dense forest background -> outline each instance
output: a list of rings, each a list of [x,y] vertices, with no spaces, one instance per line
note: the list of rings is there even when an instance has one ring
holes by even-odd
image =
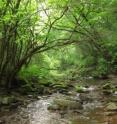
[[[82,77],[107,78],[109,74],[117,73],[117,20],[117,0],[0,0],[0,83],[1,87],[8,90],[14,88],[22,87],[24,89],[34,91],[38,88],[42,87],[42,84],[48,86],[52,85],[60,81],[61,88],[66,82],[76,80]]]

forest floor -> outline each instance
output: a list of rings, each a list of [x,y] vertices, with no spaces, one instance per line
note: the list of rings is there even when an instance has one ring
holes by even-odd
[[[76,92],[72,87],[68,92],[64,92],[62,93],[58,92],[48,95],[37,96],[36,100],[32,95],[28,95],[28,97],[20,96],[18,97],[25,100],[25,104],[21,105],[19,105],[15,110],[15,103],[10,109],[6,107],[7,106],[1,108],[0,115],[0,124],[117,124],[117,91],[113,89],[117,87],[117,77],[112,75],[109,79],[103,80],[86,79],[79,83],[83,85],[83,90],[79,92]],[[75,80],[74,85],[75,85],[79,82]],[[110,83],[107,82],[111,82],[111,87],[110,84]]]

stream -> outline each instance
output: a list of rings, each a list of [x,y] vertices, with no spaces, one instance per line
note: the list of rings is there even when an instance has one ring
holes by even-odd
[[[85,93],[71,93],[70,96],[77,100],[79,100],[78,99],[82,101],[82,106],[83,108],[79,110],[77,109],[53,110],[48,110],[48,106],[52,104],[53,100],[56,98],[61,98],[62,100],[62,97],[68,96],[70,95],[66,95],[59,93],[54,93],[51,95],[47,96],[43,96],[39,97],[39,99],[30,103],[25,107],[18,107],[16,110],[0,115],[0,124],[117,124],[117,112],[114,112],[114,114],[109,115],[107,110],[105,110],[105,107],[108,101],[112,96],[104,96],[100,90],[99,90],[97,85],[91,85],[90,88],[91,89],[89,92]]]

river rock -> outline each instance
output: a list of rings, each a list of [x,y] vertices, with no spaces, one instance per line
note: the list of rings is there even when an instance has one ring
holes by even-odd
[[[4,120],[0,120],[0,124],[5,124],[5,121]]]
[[[102,88],[105,89],[111,89],[112,87],[111,83],[107,83],[103,85]]]
[[[104,95],[111,95],[113,91],[109,89],[104,89],[103,92]]]
[[[3,105],[8,105],[13,102],[15,101],[14,97],[10,96],[5,96],[1,98],[0,99],[0,104]]]
[[[55,97],[52,102],[49,106],[48,109],[51,110],[67,110],[82,109],[83,108],[81,103],[79,103],[81,102],[71,97],[63,95],[61,95],[56,97]]]
[[[104,115],[108,116],[112,116],[117,114],[116,111],[109,111],[104,113],[106,114]]]
[[[117,107],[116,103],[112,102],[111,102],[107,104],[106,110],[113,111],[117,111]]]
[[[53,111],[58,110],[59,110],[59,106],[57,105],[51,104],[48,106],[48,110],[55,110]]]
[[[117,104],[117,96],[111,96],[109,100],[112,102],[116,102]]]
[[[117,96],[117,91],[115,91],[114,94],[115,95]]]

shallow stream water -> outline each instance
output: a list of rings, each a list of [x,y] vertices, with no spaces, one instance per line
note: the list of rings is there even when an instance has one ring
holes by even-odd
[[[8,112],[8,113],[1,116],[0,119],[1,120],[0,124],[117,124],[117,114],[112,115],[110,116],[106,115],[105,106],[104,106],[107,100],[108,102],[108,96],[103,96],[100,91],[94,89],[87,94],[89,96],[94,99],[91,101],[84,101],[82,105],[83,105],[83,109],[79,111],[75,110],[74,111],[70,110],[64,111],[65,112],[55,111],[50,111],[47,109],[48,107],[56,96],[57,95],[62,95],[58,93],[53,94],[50,96],[42,96],[39,100],[32,102],[25,107],[20,107],[16,110],[12,112]],[[77,95],[74,97],[78,97],[79,99],[79,94],[76,94]]]

